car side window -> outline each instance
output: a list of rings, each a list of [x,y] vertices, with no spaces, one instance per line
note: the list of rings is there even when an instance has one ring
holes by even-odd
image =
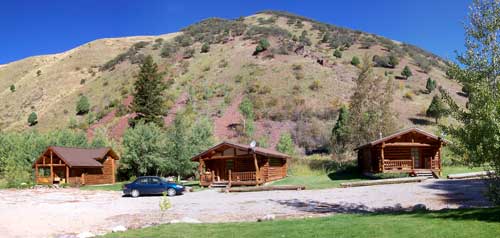
[[[142,179],[138,179],[137,182],[139,184],[148,184],[148,178],[140,178]]]
[[[160,184],[160,180],[157,178],[150,178],[150,184]]]

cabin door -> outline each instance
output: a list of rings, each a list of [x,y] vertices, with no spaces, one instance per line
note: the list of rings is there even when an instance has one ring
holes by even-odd
[[[420,154],[420,150],[417,148],[411,148],[411,156],[414,164],[414,168],[421,168],[422,166],[421,167],[422,162]]]

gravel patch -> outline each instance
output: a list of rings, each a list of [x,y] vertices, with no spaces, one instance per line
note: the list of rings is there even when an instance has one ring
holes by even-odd
[[[428,180],[422,183],[383,185],[363,187],[294,191],[274,191],[239,193],[222,193],[215,190],[204,190],[170,198],[172,203],[172,208],[164,213],[160,213],[159,204],[162,196],[151,196],[136,198],[122,197],[121,192],[95,191],[86,191],[72,188],[60,189],[0,190],[0,228],[3,237],[68,237],[87,231],[97,234],[110,232],[119,225],[131,229],[162,223],[184,221],[217,222],[252,221],[272,216],[277,219],[295,217],[309,217],[322,216],[340,213],[364,213],[378,211],[425,209],[437,210],[447,208],[488,206],[489,204],[482,194],[485,190],[485,183],[480,180]]]

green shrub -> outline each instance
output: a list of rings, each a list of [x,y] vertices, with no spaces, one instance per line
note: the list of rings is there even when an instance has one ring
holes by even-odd
[[[340,51],[336,49],[333,54],[333,56],[335,56],[337,58],[341,58],[342,56],[342,52],[340,52]]]
[[[164,58],[170,57],[178,51],[178,47],[175,44],[167,42],[165,43],[164,43],[163,47],[160,53],[160,56]]]
[[[413,75],[409,67],[407,66],[405,66],[401,73],[401,75],[407,79]]]
[[[266,38],[261,38],[263,39],[260,39],[253,54],[256,55],[266,50],[270,47],[270,44]]]
[[[318,91],[321,87],[320,81],[318,80],[314,80],[309,86],[310,89],[314,91]]]
[[[81,85],[85,84],[86,80],[85,79],[81,79],[80,81],[80,85]]]
[[[388,56],[384,56],[374,55],[372,59],[373,62],[375,67],[394,68],[396,67],[399,62],[396,56],[392,55]]]
[[[7,181],[7,187],[12,188],[28,188],[33,184],[33,180],[30,166],[24,166],[20,163],[14,159],[7,159],[5,165],[1,178],[2,177]]]
[[[16,90],[16,88],[14,84],[13,83],[10,87],[10,91],[13,92],[17,91]]]
[[[355,66],[358,66],[360,64],[360,60],[357,56],[353,56],[352,61],[351,59],[351,64]]]
[[[192,58],[194,56],[195,50],[191,48],[188,48],[184,50],[183,54],[183,58],[186,59]]]
[[[290,133],[285,133],[281,134],[279,141],[276,147],[276,149],[280,152],[290,155],[294,155],[295,153],[295,146],[294,144]]]
[[[431,93],[436,87],[436,81],[431,79],[432,78],[428,78],[426,82],[426,88],[428,93]]]
[[[209,52],[210,48],[210,45],[208,43],[204,43],[201,48],[201,52],[200,50],[201,53],[205,53]]]
[[[177,36],[174,38],[174,41],[178,44],[183,47],[185,47],[189,46],[193,44],[193,41],[191,37],[186,34],[182,34]]]
[[[38,123],[38,121],[37,114],[34,112],[32,112],[29,116],[27,120],[30,127],[31,126],[32,126]]]
[[[89,101],[87,97],[82,95],[79,99],[76,105],[76,114],[78,115],[82,115],[88,113],[90,109],[90,105]]]
[[[37,77],[41,75],[42,73],[42,71],[41,70],[37,70],[37,72],[36,73]]]

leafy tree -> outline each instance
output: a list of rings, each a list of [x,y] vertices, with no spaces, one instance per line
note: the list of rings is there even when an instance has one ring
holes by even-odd
[[[338,155],[342,154],[346,151],[349,141],[350,130],[349,127],[349,112],[347,107],[343,105],[340,109],[337,121],[336,121],[335,125],[332,130],[332,133],[331,140],[333,152],[337,154]]]
[[[10,91],[13,92],[17,91],[16,90],[16,88],[14,84],[13,83],[10,87]]]
[[[354,92],[350,99],[349,119],[350,137],[350,141],[356,145],[365,143],[378,137],[379,133],[388,134],[393,131],[397,126],[396,114],[392,109],[391,105],[393,100],[394,88],[394,84],[392,78],[388,78],[384,85],[384,77],[376,77],[373,72],[368,56],[362,62],[361,70],[356,81]]]
[[[166,136],[160,127],[153,123],[144,124],[143,122],[138,122],[135,127],[127,129],[123,137],[123,148],[124,152],[120,161],[120,173],[124,176],[128,178],[131,176],[148,175],[166,175],[163,171],[165,167],[163,161],[167,158],[166,151]]]
[[[413,75],[409,67],[407,66],[405,66],[401,73],[402,76],[406,78],[404,79],[407,79]]]
[[[341,58],[342,56],[342,52],[337,49],[336,49],[333,54],[333,56],[335,56],[337,58]]]
[[[426,115],[429,117],[435,118],[435,122],[438,123],[438,119],[444,116],[448,113],[447,109],[445,105],[439,96],[435,95],[432,100],[426,112]]]
[[[358,66],[360,63],[360,61],[358,57],[357,56],[353,56],[352,61],[351,59],[351,64],[355,66]]]
[[[463,155],[464,160],[467,164],[477,166],[485,165],[490,170],[494,170],[496,174],[490,174],[488,196],[494,204],[500,205],[500,155],[500,119],[500,96],[498,79],[500,75],[500,46],[498,36],[500,29],[500,4],[495,0],[474,0],[469,13],[469,19],[465,26],[466,38],[465,43],[466,49],[465,53],[459,55],[457,59],[461,66],[453,65],[450,69],[450,74],[463,85],[467,87],[468,95],[467,109],[462,108],[456,104],[453,98],[444,89],[440,90],[451,111],[451,115],[461,124],[455,123],[444,127],[445,132],[450,135],[456,154]]]
[[[201,48],[201,53],[205,53],[209,52],[210,48],[210,45],[208,43],[204,43]]]
[[[245,132],[247,136],[251,136],[253,133],[254,125],[253,127],[254,115],[254,109],[253,104],[251,100],[245,97],[242,101],[239,106],[239,108],[245,118],[244,121],[244,126]]]
[[[281,135],[279,141],[276,147],[276,149],[280,152],[290,155],[294,155],[295,153],[295,147],[290,133],[284,133],[282,134]]]
[[[426,88],[428,93],[431,93],[436,87],[436,81],[431,79],[432,78],[428,78],[426,84]]]
[[[82,115],[88,113],[90,109],[90,104],[88,99],[86,96],[82,95],[79,99],[76,105],[76,114],[78,115]]]
[[[140,67],[140,71],[134,84],[135,89],[133,94],[134,98],[130,109],[138,115],[134,121],[134,123],[138,121],[143,121],[146,123],[153,122],[159,125],[163,125],[162,117],[164,114],[164,100],[162,94],[167,87],[162,78],[162,74],[158,72],[158,67],[151,56],[147,56],[144,62]]]
[[[266,50],[270,47],[270,43],[269,42],[266,38],[261,38],[263,39],[260,39],[253,54],[256,55]]]
[[[38,123],[38,121],[37,114],[34,112],[32,112],[29,116],[27,121],[28,121],[29,126],[32,126]]]

